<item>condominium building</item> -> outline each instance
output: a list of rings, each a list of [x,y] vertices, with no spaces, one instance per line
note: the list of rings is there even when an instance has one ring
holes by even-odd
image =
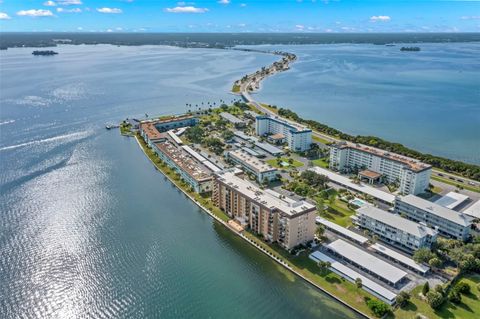
[[[422,222],[431,227],[436,227],[440,235],[461,240],[466,240],[469,236],[473,218],[469,216],[444,207],[437,204],[413,195],[408,195],[406,196],[398,197],[396,198],[394,211],[405,216],[409,219],[418,222]]]
[[[356,210],[356,215],[351,218],[355,224],[361,228],[366,229],[375,234],[383,241],[399,249],[412,253],[420,248],[430,248],[432,243],[436,241],[438,232],[435,230],[426,226],[402,217],[399,215],[385,211],[370,205],[367,205]]]
[[[166,136],[164,133],[170,130],[184,127],[193,126],[198,123],[198,118],[192,117],[194,116],[184,115],[184,116],[164,118],[163,119],[143,121],[140,125],[140,133],[143,138],[147,144],[152,148],[156,142],[165,140]]]
[[[260,160],[256,157],[241,149],[236,150],[227,152],[227,159],[231,160],[234,164],[239,165],[248,173],[253,174],[258,182],[262,183],[265,181],[271,181],[277,179],[278,170],[270,165]]]
[[[343,141],[330,146],[330,169],[347,172],[354,171],[360,171],[358,176],[371,182],[378,180],[382,180],[389,183],[398,183],[400,193],[405,194],[417,194],[422,193],[427,189],[429,185],[432,167],[415,159],[368,146]]]
[[[177,146],[169,140],[165,140],[165,141],[153,144],[156,146],[153,149],[162,160],[179,174],[181,178],[193,188],[196,193],[204,193],[211,192],[213,188],[212,182],[213,178],[210,170],[182,148]]]
[[[283,120],[276,117],[264,116],[256,116],[256,134],[260,136],[271,135],[275,135],[278,139],[282,134],[285,140],[292,151],[305,151],[311,148],[310,147],[312,142],[311,134],[312,136],[312,131],[306,127]]]
[[[316,227],[315,222],[316,211],[315,206],[304,201],[298,201],[275,192],[271,190],[262,190],[251,183],[235,175],[234,173],[227,170],[215,174],[213,197],[214,205],[242,224],[271,242],[276,242],[286,249],[291,249],[300,244],[313,240]]]

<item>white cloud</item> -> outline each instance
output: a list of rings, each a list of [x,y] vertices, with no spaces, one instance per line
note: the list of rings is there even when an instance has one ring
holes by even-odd
[[[97,11],[101,13],[112,14],[118,14],[122,13],[122,10],[118,8],[109,8],[106,7],[102,8],[97,8]]]
[[[241,28],[246,27],[246,24],[245,23],[241,23],[237,25],[239,26],[237,27],[243,27]]]
[[[52,1],[46,1],[42,4],[45,6],[55,6],[57,5],[56,2]]]
[[[78,32],[79,31],[82,31],[83,29],[83,27],[77,27]]]
[[[242,3],[241,2],[240,7],[245,7],[248,5],[244,3]]]
[[[201,8],[190,6],[176,6],[178,7],[170,8],[166,8],[165,11],[171,13],[204,13],[209,11],[209,9],[205,8]]]
[[[297,24],[296,26],[295,24],[295,28],[298,30],[303,30],[306,28],[304,27],[306,26]]]
[[[225,5],[230,4],[230,0],[219,0],[218,3],[220,4],[224,4]]]
[[[1,12],[0,13],[0,20],[7,20],[12,18],[6,13],[2,12]]]
[[[50,10],[36,9],[32,9],[28,10],[21,10],[17,12],[17,15],[22,16],[41,17],[53,16],[53,14]]]
[[[79,8],[66,9],[62,8],[57,8],[56,11],[60,13],[80,13],[83,11]]]
[[[374,16],[370,17],[370,21],[375,22],[379,21],[383,21],[384,22],[389,21],[391,20],[390,16],[386,16],[381,15],[377,16]]]
[[[56,0],[59,5],[66,5],[64,6],[71,5],[81,5],[83,4],[81,0]]]
[[[462,16],[461,19],[464,20],[476,20],[480,19],[480,16]]]

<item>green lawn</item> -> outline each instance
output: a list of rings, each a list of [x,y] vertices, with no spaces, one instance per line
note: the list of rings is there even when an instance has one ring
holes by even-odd
[[[351,226],[352,222],[350,217],[355,214],[355,211],[348,208],[347,204],[337,199],[332,203],[325,202],[328,207],[322,215],[322,216],[331,221],[343,227]]]
[[[312,135],[312,139],[315,141],[326,145],[326,144],[331,143],[331,142],[327,140],[322,138],[315,135]]]
[[[328,168],[329,166],[329,164],[325,159],[321,158],[320,159],[312,160],[312,163],[317,166],[323,167],[324,168]]]
[[[462,304],[456,305],[447,301],[440,309],[434,310],[424,301],[420,298],[419,294],[422,290],[422,286],[416,287],[412,292],[412,297],[409,304],[403,309],[398,309],[388,318],[403,319],[415,318],[416,314],[420,314],[430,319],[442,318],[457,319],[472,319],[480,317],[480,292],[477,285],[480,283],[480,275],[476,274],[477,275],[467,275],[462,280],[470,284],[471,288],[471,293],[468,295],[462,295]]]
[[[301,162],[293,159],[293,161],[290,165],[289,160],[289,158],[285,157],[278,158],[281,160],[281,161],[289,164],[289,166],[283,166],[278,164],[276,158],[265,161],[270,165],[277,168],[281,168],[286,169],[294,167],[294,168],[303,166],[304,164]]]
[[[120,125],[119,130],[120,128],[120,132],[122,135],[133,136],[133,133],[131,131],[131,126],[130,124],[126,124],[122,122]]]
[[[468,185],[468,184],[458,182],[451,180],[447,178],[443,178],[438,176],[433,176],[432,174],[431,179],[441,182],[451,185],[460,187],[460,186],[467,190],[473,191],[474,192],[479,192],[480,194],[480,188]]]
[[[241,86],[237,85],[234,84],[232,88],[232,92],[235,93],[239,93],[240,91],[240,87]]]

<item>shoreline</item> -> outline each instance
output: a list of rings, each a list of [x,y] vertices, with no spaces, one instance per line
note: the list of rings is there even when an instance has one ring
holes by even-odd
[[[147,158],[161,174],[165,176],[172,184],[186,196],[205,213],[225,227],[267,256],[272,260],[304,281],[341,304],[364,318],[374,318],[369,316],[360,310],[344,301],[328,291],[305,276],[297,271],[286,262],[283,260],[274,256],[268,251],[262,247],[253,240],[233,228],[229,224],[213,213],[209,209],[203,205],[185,190],[177,184],[173,178],[164,172],[161,167],[154,162],[147,153],[142,143],[139,139],[138,135],[134,135],[135,140],[142,151]]]

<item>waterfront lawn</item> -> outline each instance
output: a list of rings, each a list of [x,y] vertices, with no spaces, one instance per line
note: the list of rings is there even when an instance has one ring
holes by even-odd
[[[475,192],[476,192],[480,193],[480,188],[469,185],[451,180],[447,178],[443,178],[438,176],[431,175],[431,179],[447,184]]]
[[[312,160],[312,162],[314,165],[319,166],[324,168],[328,168],[329,167],[329,163],[323,158],[318,158],[320,159]]]
[[[466,275],[460,280],[467,282],[471,288],[471,293],[466,295],[462,295],[461,303],[457,305],[447,301],[437,310],[433,310],[425,301],[421,299],[420,294],[422,290],[422,286],[418,286],[412,290],[411,295],[412,296],[408,305],[401,309],[397,309],[387,318],[392,319],[407,319],[414,318],[418,314],[425,316],[422,318],[437,319],[443,318],[460,319],[471,319],[478,318],[480,311],[480,292],[479,288],[480,280],[480,275],[476,274],[469,274],[471,275]]]
[[[274,256],[278,257],[287,262],[287,264],[299,273],[341,300],[366,314],[371,314],[371,312],[367,306],[365,301],[367,298],[372,299],[376,299],[376,298],[347,280],[330,271],[327,271],[323,273],[315,262],[309,258],[307,252],[302,252],[297,256],[291,254],[276,244],[268,244],[260,238],[249,232],[245,231],[244,234],[268,251]]]
[[[239,93],[240,91],[240,86],[235,84],[234,84],[232,88],[232,92],[235,93]]]
[[[312,139],[315,141],[323,144],[326,145],[330,143],[331,143],[331,142],[327,140],[312,134]]]
[[[127,124],[123,122],[119,125],[121,135],[132,136],[133,136],[133,133],[131,131],[131,124]]]
[[[285,169],[295,168],[300,167],[304,165],[303,163],[294,159],[293,159],[286,157],[281,157],[279,158],[274,158],[266,161],[268,164],[276,168]],[[288,166],[284,166],[280,164],[284,162],[289,164]],[[289,163],[289,161],[290,159],[294,161],[291,163]],[[281,161],[279,165],[278,160],[280,160]]]

